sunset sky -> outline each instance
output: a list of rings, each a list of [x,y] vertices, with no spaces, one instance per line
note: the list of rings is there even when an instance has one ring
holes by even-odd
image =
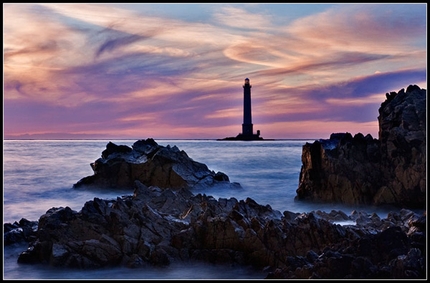
[[[327,138],[334,132],[364,133],[378,138],[378,110],[387,92],[398,91],[412,84],[427,89],[427,4],[36,4],[7,4],[3,6],[4,94],[3,98],[4,138],[83,138],[144,139],[148,138],[213,139],[235,136],[242,131],[243,115],[243,84],[245,78],[250,78],[254,132],[260,129],[263,139],[300,139]]]

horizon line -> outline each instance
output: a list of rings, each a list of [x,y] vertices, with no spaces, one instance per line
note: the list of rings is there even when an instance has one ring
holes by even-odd
[[[28,141],[32,140],[37,141],[50,141],[50,140],[54,141],[77,140],[141,140],[145,138],[3,138],[3,140],[16,141],[26,140]],[[153,138],[149,137],[154,140],[203,140],[224,141],[222,140],[224,139],[212,138]],[[248,141],[269,141],[290,140],[313,140],[313,139],[317,140],[319,138],[276,138],[274,139],[251,140]],[[237,140],[223,140],[225,141],[235,141]]]

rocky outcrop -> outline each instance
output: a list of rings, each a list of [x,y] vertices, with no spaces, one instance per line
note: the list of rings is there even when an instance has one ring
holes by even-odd
[[[97,198],[87,202],[79,213],[67,207],[53,207],[39,218],[37,230],[29,237],[15,237],[16,240],[30,239],[29,248],[17,257],[20,264],[44,263],[49,265],[83,269],[116,266],[135,268],[151,266],[164,266],[174,262],[203,261],[213,263],[250,265],[267,271],[267,278],[425,278],[426,270],[426,215],[420,215],[408,210],[390,213],[385,220],[377,216],[355,211],[348,216],[340,211],[325,212],[317,211],[302,214],[272,210],[269,205],[261,206],[251,199],[241,200],[221,198],[217,201],[213,197],[200,194],[195,195],[186,189],[172,190],[145,186],[137,180],[133,195],[120,197],[115,200],[104,200]],[[24,225],[30,226],[35,224],[28,221],[19,221]],[[346,225],[337,224],[346,221]],[[13,232],[12,228],[5,235]]]
[[[421,89],[417,86],[409,86],[405,92],[403,89],[396,93],[395,92],[387,93],[387,100],[380,106],[378,119],[379,123],[379,138],[381,142],[381,166],[384,178],[387,182],[385,186],[382,186],[375,197],[376,201],[384,203],[399,203],[406,206],[412,206],[425,207],[427,199],[426,178],[427,173],[426,166],[426,150],[427,146],[426,141],[426,89]]]
[[[190,158],[184,150],[179,150],[176,146],[170,147],[169,145],[165,147],[157,144],[152,138],[144,140],[139,140],[134,143],[131,148],[124,145],[117,145],[111,142],[108,143],[100,158],[90,164],[95,174],[83,178],[73,185],[74,188],[90,187],[109,188],[117,188],[132,189],[136,180],[138,180],[148,186],[156,186],[160,188],[169,188],[173,189],[188,188],[203,188],[214,187],[218,185],[227,186],[234,188],[241,188],[240,184],[236,183],[231,183],[228,176],[220,171],[216,173],[208,168],[205,164],[197,162]]]
[[[321,139],[303,146],[302,157],[302,163],[296,199],[329,202],[336,202],[354,205],[359,204],[381,205],[386,204],[409,208],[416,208],[425,209],[426,203],[426,90],[411,84],[405,91],[386,93],[387,100],[380,105],[378,121],[379,125],[379,139],[375,139],[369,134],[365,136],[360,133],[353,136],[349,133],[333,133],[328,140]]]

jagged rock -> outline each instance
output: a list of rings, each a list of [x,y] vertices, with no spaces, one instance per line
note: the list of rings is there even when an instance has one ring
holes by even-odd
[[[374,203],[386,203],[391,200],[407,207],[425,207],[426,203],[426,177],[427,173],[426,166],[426,89],[421,89],[415,85],[410,85],[406,90],[402,89],[389,101],[382,103],[379,109],[379,132],[382,174],[386,182],[386,186],[381,186],[375,196]]]
[[[229,178],[225,173],[210,171],[205,164],[197,162],[190,158],[185,151],[179,150],[176,146],[170,147],[169,145],[165,147],[157,144],[152,138],[136,141],[131,148],[124,145],[117,145],[111,142],[108,143],[100,158],[90,164],[95,174],[83,178],[73,185],[74,188],[91,187],[132,189],[135,179],[148,186],[156,186],[160,188],[170,188],[174,189],[187,188],[193,188],[197,189],[202,188],[214,187],[218,185],[230,186],[233,188],[241,188],[240,184],[236,183],[230,183]]]
[[[405,92],[403,88],[398,93],[394,92],[386,95],[387,99],[379,109],[379,139],[375,139],[369,134],[365,136],[360,133],[353,136],[349,133],[333,133],[328,140],[321,139],[314,142],[304,144],[302,152],[302,163],[296,199],[329,202],[336,202],[354,205],[361,204],[378,205],[385,204],[413,208],[425,209],[426,199],[426,90],[414,85],[410,85]]]
[[[23,218],[18,222],[14,222],[13,224],[9,223],[4,223],[4,245],[7,245],[15,243],[24,242],[29,242],[35,239],[35,233],[34,233],[37,229],[38,225],[38,221],[30,221],[24,218]]]
[[[99,198],[86,202],[81,211],[77,212],[67,207],[52,208],[40,217],[38,228],[28,249],[20,254],[18,263],[44,263],[49,265],[83,269],[116,266],[136,268],[152,265],[168,265],[173,262],[184,262],[194,260],[215,263],[249,265],[266,270],[270,278],[425,278],[426,271],[425,258],[426,215],[418,215],[408,210],[402,210],[398,213],[393,212],[384,220],[377,216],[355,211],[349,216],[340,211],[303,213],[281,212],[272,209],[269,205],[263,206],[251,199],[239,200],[233,198],[216,200],[212,197],[200,194],[195,195],[188,189],[163,189],[153,186],[149,187],[136,180],[133,195],[120,197],[115,200],[103,200]],[[346,220],[357,223],[343,226],[334,222]]]

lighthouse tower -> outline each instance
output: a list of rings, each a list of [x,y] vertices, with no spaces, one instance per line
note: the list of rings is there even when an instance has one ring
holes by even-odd
[[[251,87],[249,78],[246,78],[243,87],[244,91],[243,112],[243,116],[242,133],[239,133],[235,138],[231,138],[229,139],[240,140],[260,140],[264,139],[260,136],[260,129],[259,131],[258,129],[256,134],[253,133],[253,129],[251,109]]]
[[[244,91],[243,112],[243,116],[242,133],[240,133],[235,137],[227,137],[221,140],[239,140],[243,141],[258,140],[264,140],[260,135],[260,130],[257,130],[256,134],[253,133],[253,129],[251,109],[251,88],[250,81],[247,77],[243,86]]]
[[[243,112],[243,116],[242,133],[243,136],[252,136],[253,134],[253,128],[251,110],[251,86],[248,78],[246,78],[243,86],[244,90]]]

